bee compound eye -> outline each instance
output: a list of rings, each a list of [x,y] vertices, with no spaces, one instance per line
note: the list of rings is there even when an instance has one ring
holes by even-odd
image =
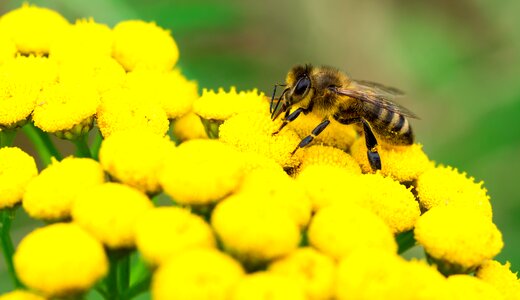
[[[304,95],[306,92],[310,87],[310,79],[306,76],[299,79],[294,89],[294,90],[293,94],[299,96]]]

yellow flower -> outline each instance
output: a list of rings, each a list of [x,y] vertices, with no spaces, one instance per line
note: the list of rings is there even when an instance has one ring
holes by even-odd
[[[146,195],[132,188],[122,184],[116,183],[105,183],[93,187],[80,193],[77,197],[72,206],[71,213],[73,220],[99,240],[110,248],[130,248],[135,246],[135,223],[140,216],[153,207],[153,205]]]
[[[427,171],[418,178],[415,187],[419,201],[422,207],[427,210],[442,205],[451,205],[455,204],[468,205],[475,207],[491,218],[492,214],[492,210],[487,191],[483,186],[483,182],[475,183],[473,177],[468,177],[466,173],[460,173],[452,167],[439,166]]]
[[[254,170],[261,169],[268,169],[274,172],[278,172],[280,171],[285,172],[282,166],[281,166],[273,159],[254,152],[241,152],[243,159],[244,157],[245,165],[246,174]]]
[[[256,205],[252,207],[251,203],[259,203],[266,197],[259,194],[258,199],[251,200],[255,197],[255,194],[237,194],[228,198],[217,205],[212,214],[211,223],[224,248],[242,261],[244,261],[247,265],[256,266],[287,254],[295,250],[300,242],[300,232],[296,223],[287,212],[268,206]]]
[[[218,201],[236,190],[242,179],[243,175],[243,162],[235,149],[217,140],[191,140],[180,144],[164,162],[163,170],[159,175],[159,180],[166,194],[170,195],[175,201],[182,204],[195,205],[204,205],[213,203]]]
[[[307,299],[303,286],[296,280],[292,278],[269,272],[257,272],[243,277],[238,283],[234,290],[230,299],[235,300],[283,300],[290,299],[292,300]]]
[[[352,173],[357,174],[361,174],[361,170],[360,167],[354,158],[349,154],[339,149],[330,146],[318,145],[314,145],[303,149],[302,161],[299,167],[299,171],[303,170],[307,167],[313,165],[325,165],[336,166],[347,170]]]
[[[445,274],[464,273],[472,271],[486,260],[492,258],[499,253],[503,246],[502,235],[490,218],[475,208],[471,207],[451,205],[453,206],[441,206],[433,208],[422,215],[418,220],[414,231],[416,240],[423,246],[425,250],[437,264],[440,271]]]
[[[31,292],[23,290],[14,290],[14,291],[0,295],[0,300],[45,300],[45,298],[41,296]]]
[[[481,280],[490,284],[496,288],[504,297],[505,300],[520,299],[520,281],[518,280],[517,273],[513,273],[510,269],[510,264],[511,263],[507,262],[503,265],[497,261],[493,260],[488,260],[481,265],[478,269],[476,273],[476,277],[480,278]]]
[[[191,110],[192,104],[198,97],[198,88],[196,82],[187,80],[181,73],[179,69],[167,72],[157,71],[159,70],[137,69],[127,74],[125,86],[129,89],[144,101],[148,101],[156,103],[163,108],[170,119],[174,119],[182,116],[186,114]]]
[[[468,275],[455,275],[448,277],[447,281],[450,292],[452,299],[459,300],[467,299],[484,300],[492,299],[496,300],[500,300],[505,299],[496,288],[489,284],[472,276]]]
[[[204,89],[201,97],[194,102],[194,112],[201,117],[208,120],[224,121],[237,114],[251,111],[260,112],[268,110],[268,104],[264,94],[255,89],[250,91],[243,91],[237,92],[236,87],[231,87],[229,92],[224,91],[221,87],[217,92],[210,90]]]
[[[346,204],[333,205],[320,209],[314,216],[309,227],[308,234],[309,243],[322,252],[336,259],[340,259],[348,255],[357,249],[370,247],[384,250],[394,253],[397,251],[397,245],[394,239],[392,232],[382,219],[368,210],[353,204]]]
[[[271,263],[268,268],[270,272],[293,278],[299,281],[304,288],[308,299],[331,299],[333,295],[336,271],[335,262],[329,257],[309,247],[299,248],[288,255]]]
[[[174,256],[164,264],[160,266],[154,274],[151,287],[152,299],[158,300],[183,299],[203,299],[222,300],[229,299],[231,294],[232,289],[244,274],[241,265],[230,257],[216,250],[206,249],[195,249],[189,251],[183,252],[178,255]]]
[[[13,59],[15,56],[17,52],[16,46],[14,42],[8,37],[6,35],[2,30],[1,25],[0,26],[0,65],[9,60]]]
[[[29,181],[38,174],[38,172],[34,158],[16,147],[5,147],[0,149],[0,209],[13,206],[21,201]]]
[[[293,156],[291,153],[297,146],[301,140],[292,130],[284,130],[276,135],[272,134],[280,127],[280,121],[275,122],[271,121],[268,109],[266,104],[266,110],[262,112],[247,112],[234,115],[226,121],[220,127],[220,139],[226,143],[232,145],[242,152],[254,152],[275,160],[278,164],[288,168],[294,168],[299,164],[301,152],[297,151]]]
[[[193,139],[204,139],[208,138],[207,134],[199,116],[192,112],[189,112],[183,116],[178,118],[174,123],[172,131],[175,136],[181,141],[185,141]]]
[[[43,56],[36,56],[32,55],[24,56],[19,55],[14,58],[7,61],[1,66],[1,72],[12,78],[13,81],[25,81],[29,84],[33,85],[38,91],[57,82],[58,78],[58,66],[56,61]]]
[[[191,213],[187,210],[179,207],[159,207],[147,212],[136,224],[135,231],[137,248],[147,262],[153,266],[161,265],[167,261],[167,259],[182,252],[196,248],[216,248],[216,242],[211,227],[200,217]]]
[[[108,137],[102,142],[99,154],[99,160],[104,169],[116,180],[145,192],[153,194],[160,191],[160,187],[158,179],[158,175],[166,158],[170,155],[176,146],[167,137],[163,137],[149,131],[139,130],[128,130],[114,133]]]
[[[50,297],[66,296],[80,293],[89,289],[101,278],[107,273],[108,267],[107,259],[102,245],[95,239],[77,225],[68,223],[58,223],[37,229],[23,238],[18,247],[13,258],[16,272],[22,282],[31,289],[37,290]]]
[[[334,120],[331,120],[331,122],[324,131],[320,133],[313,141],[310,145],[317,145],[321,144],[334,147],[343,150],[348,150],[354,142],[358,135],[358,134],[354,126],[350,125],[349,126],[341,124]],[[290,123],[287,127],[293,129],[299,136],[302,139],[310,134],[315,127],[323,120],[317,115],[312,113],[307,115],[302,114],[294,121]]]
[[[100,101],[99,95],[94,86],[89,82],[84,83],[68,84],[63,83],[51,85],[43,89],[38,98],[33,114],[34,125],[46,132],[55,133],[59,138],[74,139],[88,132],[92,127],[93,123],[93,119]]]
[[[39,219],[51,220],[65,218],[69,217],[71,207],[76,197],[82,192],[104,182],[104,173],[100,164],[92,159],[68,157],[60,162],[54,162],[28,183],[23,199],[23,207],[31,217]]]
[[[419,177],[424,172],[434,167],[433,161],[432,163],[422,149],[422,145],[418,144],[414,144],[409,146],[396,146],[383,144],[378,149],[381,159],[382,168],[381,169],[381,173],[386,176],[389,176],[400,182],[411,182]],[[352,155],[360,165],[364,173],[372,172],[372,169],[368,161],[366,144],[364,138],[360,138],[351,146],[351,151]]]
[[[118,131],[131,130],[148,130],[159,135],[165,135],[169,126],[168,118],[165,112],[159,105],[145,101],[137,96],[127,89],[120,88],[116,88],[106,92],[102,96],[101,104],[98,108],[97,113],[97,124],[102,134],[105,138]]]
[[[113,38],[111,29],[105,24],[96,23],[93,18],[76,20],[75,24],[66,28],[50,45],[49,53],[49,57],[58,61],[82,60],[86,58],[92,58],[111,57]]]
[[[25,3],[21,7],[6,13],[0,20],[0,31],[9,36],[15,43],[19,52],[26,54],[30,53],[41,54],[48,54],[49,50],[50,44],[66,30],[70,25],[66,19],[58,13],[52,10]]]
[[[179,56],[179,52],[176,44],[169,31],[163,29],[152,22],[148,23],[140,20],[129,20],[118,23],[113,29],[114,39],[112,56],[119,61],[127,71],[131,71],[139,67],[143,68],[167,71],[171,70],[177,61]]]

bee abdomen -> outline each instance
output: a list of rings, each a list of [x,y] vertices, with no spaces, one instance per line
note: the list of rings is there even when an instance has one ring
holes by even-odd
[[[412,130],[408,119],[404,116],[386,109],[380,108],[377,113],[377,117],[372,121],[379,129],[378,131],[391,140],[397,144],[402,144],[406,145],[413,144],[414,140]]]

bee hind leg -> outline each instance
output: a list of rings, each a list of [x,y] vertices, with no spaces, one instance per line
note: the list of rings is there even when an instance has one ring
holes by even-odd
[[[299,116],[302,111],[303,113],[305,109],[303,108],[298,108],[294,111],[292,113],[288,113],[290,112],[290,109],[288,108],[284,117],[283,122],[279,128],[279,129],[272,133],[272,135],[276,135],[277,134],[289,123],[293,121]]]
[[[362,119],[363,127],[365,136],[365,140],[367,149],[367,157],[372,169],[375,170],[380,170],[382,166],[381,163],[381,159],[379,154],[377,151],[376,147],[378,143],[371,129],[366,120]]]
[[[298,145],[290,154],[294,154],[299,148],[302,148],[306,146],[318,135],[330,124],[330,120],[326,119],[325,119],[312,130],[311,134],[302,139]]]

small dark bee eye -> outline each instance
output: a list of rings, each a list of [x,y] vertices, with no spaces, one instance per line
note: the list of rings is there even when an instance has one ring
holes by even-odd
[[[295,86],[293,94],[297,96],[300,96],[304,94],[310,87],[310,79],[306,76],[301,78],[300,78]]]

